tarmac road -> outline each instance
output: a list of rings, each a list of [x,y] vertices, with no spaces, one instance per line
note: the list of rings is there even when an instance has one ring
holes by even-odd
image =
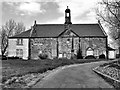
[[[48,75],[35,85],[31,88],[113,88],[113,86],[112,86],[105,81],[98,75],[92,71],[92,67],[93,68],[101,64],[107,62],[105,61],[101,61],[99,62],[95,62],[83,64],[75,65],[66,66],[55,71],[54,71]]]

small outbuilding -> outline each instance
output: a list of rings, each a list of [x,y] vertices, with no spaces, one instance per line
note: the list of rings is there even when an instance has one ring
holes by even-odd
[[[115,52],[117,50],[110,47],[108,47],[108,55],[109,59],[115,59],[116,57],[116,55]]]

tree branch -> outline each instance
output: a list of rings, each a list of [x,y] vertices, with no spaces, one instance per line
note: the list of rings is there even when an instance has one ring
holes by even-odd
[[[120,20],[116,14],[117,13],[115,13],[112,11],[108,2],[106,2],[103,0],[104,4],[106,4],[106,6],[112,15],[116,17],[115,18],[119,21],[120,24]]]
[[[96,14],[104,20],[102,21],[104,21],[113,26],[117,26],[116,25],[104,18],[102,15],[98,14]]]

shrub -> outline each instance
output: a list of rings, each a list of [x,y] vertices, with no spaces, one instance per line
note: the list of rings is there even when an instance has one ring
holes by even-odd
[[[46,54],[40,54],[37,56],[41,59],[47,59],[48,57],[48,55]]]
[[[116,54],[116,58],[120,58],[120,55],[118,54]]]
[[[66,59],[62,59],[60,65],[61,66],[73,64],[73,62],[71,62],[75,60]]]
[[[80,49],[77,51],[77,59],[83,59],[82,52]]]
[[[77,59],[77,55],[75,53],[72,57],[71,55],[71,59]]]
[[[53,59],[58,59],[58,57],[54,57]]]
[[[7,57],[6,56],[2,56],[2,60],[7,60]]]
[[[13,55],[12,57],[8,57],[8,59],[18,59],[20,58],[16,56],[14,57]]]
[[[96,59],[95,56],[91,55],[89,55],[84,58],[86,59]]]
[[[99,55],[99,59],[105,59],[105,55],[104,54],[100,54],[102,55]]]
[[[118,63],[120,66],[120,60],[119,58]]]

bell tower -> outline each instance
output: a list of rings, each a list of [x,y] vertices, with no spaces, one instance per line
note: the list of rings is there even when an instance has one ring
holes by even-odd
[[[71,21],[71,15],[70,10],[67,5],[67,9],[65,11],[65,24],[72,24]]]

